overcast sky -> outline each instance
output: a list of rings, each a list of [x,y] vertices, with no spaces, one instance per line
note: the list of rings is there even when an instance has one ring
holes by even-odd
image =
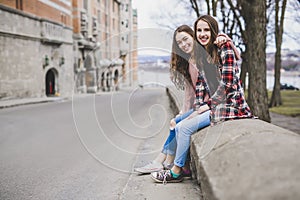
[[[162,20],[167,21],[171,19],[160,19],[159,17],[166,13],[173,13],[181,17],[173,17],[171,21],[179,24],[177,25],[184,24],[192,25],[196,18],[193,14],[182,12],[184,11],[183,6],[178,4],[176,0],[133,0],[133,8],[137,8],[138,12],[138,26],[139,30],[143,29],[139,35],[143,35],[139,39],[139,47],[146,48],[144,43],[146,38],[150,39],[151,38],[153,39],[152,31],[158,32],[159,28],[164,36],[162,38],[158,38],[159,42],[164,43],[161,48],[162,48],[166,51],[170,51],[167,49],[170,48],[171,43],[172,31],[166,27],[159,26]],[[290,11],[286,12],[285,25],[285,32],[294,35],[295,38],[300,35],[300,24],[292,20],[291,13]],[[285,35],[282,48],[288,48],[292,50],[296,49],[300,49],[300,40],[296,41],[293,39]],[[268,47],[267,52],[274,51],[274,47]],[[151,28],[151,31],[146,31],[147,28]],[[184,20],[182,16],[187,16]],[[157,28],[158,30],[153,31]],[[145,33],[148,32],[148,34]]]

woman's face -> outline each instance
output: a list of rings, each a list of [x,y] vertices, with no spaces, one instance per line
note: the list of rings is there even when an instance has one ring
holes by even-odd
[[[211,31],[209,26],[208,23],[202,20],[200,20],[197,22],[196,31],[196,37],[198,38],[196,38],[198,42],[202,45],[206,47],[208,45],[211,38]]]
[[[179,48],[184,52],[188,54],[191,54],[193,50],[193,47],[194,41],[192,36],[185,32],[177,32],[177,35],[176,33],[175,39]]]

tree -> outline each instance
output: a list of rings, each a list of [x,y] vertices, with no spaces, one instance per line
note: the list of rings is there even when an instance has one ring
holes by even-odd
[[[251,108],[254,115],[258,116],[262,120],[270,122],[270,117],[268,107],[268,102],[266,84],[266,32],[267,34],[266,25],[266,1],[258,0],[237,0],[240,4],[241,11],[240,13],[244,20],[245,24],[245,36],[244,40],[246,48],[245,50],[247,57],[248,61],[249,79],[248,102]]]
[[[238,0],[234,1],[230,0],[205,0],[204,5],[202,0],[189,0],[190,6],[197,16],[200,16],[200,6],[206,5],[207,13],[213,13],[213,15],[217,14],[218,5],[222,14],[223,27],[223,31],[231,37],[237,37],[237,41],[241,44],[241,48],[243,48],[242,55],[243,60],[242,63],[242,68],[241,79],[245,82],[246,71],[249,71],[249,86],[247,103],[248,102],[254,115],[265,121],[270,122],[270,117],[268,107],[268,101],[266,85],[266,33],[267,35],[266,26],[267,21],[266,14],[266,0]]]
[[[221,1],[219,0],[205,0],[206,4],[207,12],[206,12],[208,15],[217,16],[217,5],[218,1]],[[200,6],[200,1],[194,0],[190,0],[190,2],[191,6],[197,17],[201,16],[200,15],[200,9],[199,4]]]
[[[275,43],[276,47],[275,58],[275,81],[272,94],[271,100],[269,106],[270,107],[279,106],[277,105],[282,105],[282,102],[280,90],[280,80],[281,72],[280,74],[281,66],[281,49],[283,32],[284,18],[287,0],[282,0],[281,13],[280,12],[280,8],[279,3],[280,5],[280,0],[275,0]]]
[[[193,10],[196,14],[197,17],[201,16],[200,15],[200,11],[199,7],[198,2],[197,0],[190,0],[190,3]]]

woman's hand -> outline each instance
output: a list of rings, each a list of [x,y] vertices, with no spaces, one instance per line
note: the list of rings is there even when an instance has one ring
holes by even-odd
[[[227,35],[223,34],[219,34],[214,42],[214,44],[215,44],[219,47],[228,41],[232,41],[231,40]]]
[[[191,119],[198,115],[199,114],[198,111],[195,111],[187,117],[187,119]]]
[[[198,110],[199,115],[200,114],[210,109],[208,105],[206,104],[201,106],[200,107]]]
[[[199,114],[200,114],[208,110],[209,110],[209,106],[206,104],[201,106],[200,106],[198,110],[194,111],[187,119],[190,119],[198,115]]]
[[[175,128],[176,125],[175,118],[174,118],[170,120],[170,128]]]
[[[179,117],[181,114],[180,113],[176,115],[175,118]]]

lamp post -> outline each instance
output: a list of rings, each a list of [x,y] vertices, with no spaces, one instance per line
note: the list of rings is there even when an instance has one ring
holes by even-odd
[[[47,55],[46,54],[43,62],[43,68],[47,67],[49,64],[49,59]]]
[[[62,56],[59,61],[59,66],[60,66],[64,65],[65,61],[65,58]]]

